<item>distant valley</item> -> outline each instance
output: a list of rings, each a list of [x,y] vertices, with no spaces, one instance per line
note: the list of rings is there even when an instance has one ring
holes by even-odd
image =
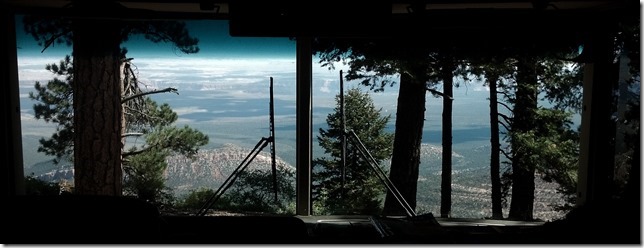
[[[195,189],[208,188],[215,190],[223,183],[248,155],[251,149],[230,144],[216,149],[202,149],[192,160],[180,155],[172,156],[167,159],[168,167],[165,173],[166,177],[166,185],[173,189],[173,193],[177,196],[184,195]],[[473,218],[483,218],[491,216],[491,208],[489,170],[489,164],[479,162],[485,161],[486,147],[474,147],[466,149],[472,154],[453,153],[452,217]],[[418,187],[417,212],[422,213],[432,212],[436,217],[440,212],[440,163],[442,148],[424,143],[421,149],[422,157]],[[562,198],[556,191],[556,185],[537,180],[537,186],[535,208],[535,217],[544,220],[551,220],[562,217],[564,213],[553,210],[551,204],[562,203]],[[73,180],[73,170],[69,164],[54,165],[51,161],[44,161],[25,169],[25,175],[33,173],[37,177],[48,181]],[[270,154],[266,151],[261,151],[249,165],[248,170],[269,170],[271,166]],[[276,162],[277,166],[295,170],[294,165],[290,165],[278,157]],[[389,164],[389,160],[382,163]]]

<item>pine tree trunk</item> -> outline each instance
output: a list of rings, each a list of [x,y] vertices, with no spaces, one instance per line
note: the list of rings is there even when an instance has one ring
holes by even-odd
[[[500,171],[500,147],[499,128],[498,107],[497,86],[497,82],[499,78],[497,75],[488,75],[488,83],[490,91],[490,115],[491,137],[490,141],[491,145],[490,170],[491,187],[492,212],[492,219],[503,219],[502,204],[502,195]]]
[[[452,120],[453,88],[453,72],[455,68],[451,60],[444,63],[443,72],[444,92],[443,101],[442,128],[442,163],[441,186],[441,203],[440,214],[442,218],[448,218],[451,212],[452,198],[451,199],[452,190],[451,186],[452,182]]]
[[[529,149],[518,149],[520,146],[511,140],[512,150],[512,188],[511,192],[512,196],[510,210],[508,218],[516,220],[533,220],[535,181],[535,166],[528,162],[531,155]],[[536,60],[528,55],[522,57],[517,66],[517,82],[516,101],[513,111],[514,117],[511,128],[513,132],[523,133],[529,131],[532,127],[535,120],[535,112],[537,108],[537,96],[538,92],[537,87]]]
[[[410,206],[415,210],[416,204],[417,185],[420,160],[420,146],[422,139],[422,131],[424,123],[425,103],[426,90],[424,81],[415,79],[402,72],[400,80],[400,86],[397,104],[396,123],[392,159],[389,178],[398,189]],[[405,211],[389,191],[386,196],[383,212],[384,215],[405,215]]]
[[[121,145],[121,124],[122,112],[120,100],[121,93],[119,63],[119,54],[121,37],[119,24],[113,21],[105,20],[82,19],[74,22],[73,26],[74,38],[73,42],[74,70],[73,90],[74,94],[74,169],[75,193],[85,195],[122,195]]]

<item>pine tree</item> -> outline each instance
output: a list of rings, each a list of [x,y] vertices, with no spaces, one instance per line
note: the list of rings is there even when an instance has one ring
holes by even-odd
[[[165,183],[164,172],[167,167],[165,159],[169,154],[169,152],[161,149],[156,148],[130,157],[124,165],[125,174],[124,179],[124,195],[131,195],[144,200],[155,203],[164,203],[168,195]]]
[[[491,193],[492,219],[503,219],[503,207],[508,203],[506,198],[509,188],[504,186],[501,176],[502,169],[501,164],[501,134],[505,132],[508,128],[508,116],[504,114],[499,109],[499,104],[505,112],[511,110],[509,106],[499,100],[498,93],[504,93],[506,87],[504,82],[507,78],[512,76],[514,71],[512,64],[514,60],[506,55],[497,54],[499,55],[484,59],[478,58],[471,59],[470,73],[476,76],[479,80],[483,80],[484,85],[487,85],[489,89],[490,123],[490,171]],[[502,132],[499,126],[505,127]]]
[[[313,165],[313,198],[319,208],[323,209],[322,213],[315,214],[380,214],[385,194],[385,188],[366,160],[360,154],[355,143],[347,142],[346,153],[345,177],[343,183],[341,153],[342,145],[341,141],[344,131],[342,123],[340,100],[340,94],[336,98],[337,104],[335,110],[327,116],[328,130],[320,129],[318,139],[320,145],[329,156],[315,159]],[[363,93],[357,88],[349,89],[345,98],[345,121],[346,131],[353,130],[376,161],[379,162],[390,159],[394,135],[386,132],[385,129],[390,117],[380,115],[380,110],[376,109],[372,100],[368,93]]]
[[[143,92],[137,87],[139,83],[134,75],[130,73],[122,73],[127,77],[123,80],[128,86],[123,101],[125,125],[121,137],[141,137],[143,141],[141,145],[122,143],[121,149],[128,147],[127,151],[122,152],[123,156],[122,164],[126,174],[124,191],[128,194],[153,202],[161,200],[163,195],[167,195],[163,173],[167,166],[165,158],[172,153],[177,153],[189,156],[194,155],[199,147],[208,143],[208,136],[187,126],[181,128],[171,125],[179,118],[167,103],[159,105],[146,95],[175,90],[171,88],[155,91]],[[35,118],[58,124],[55,132],[50,138],[41,138],[38,151],[46,154],[55,156],[54,162],[59,163],[61,159],[72,161],[74,157],[74,133],[73,91],[71,87],[73,80],[73,69],[71,56],[67,56],[57,64],[49,64],[45,68],[55,75],[64,77],[64,81],[56,77],[43,86],[39,81],[35,85],[36,92],[30,92],[29,97],[37,102],[34,106]],[[129,70],[131,59],[123,59],[123,70]]]
[[[231,211],[242,212],[246,211],[285,214],[292,214],[294,211],[295,187],[294,182],[295,171],[283,166],[277,166],[277,184],[278,198],[276,203],[274,197],[273,179],[271,170],[258,170],[242,171],[237,179],[230,189],[219,201],[223,200],[228,206],[223,208]]]
[[[59,64],[50,64],[46,65],[46,70],[57,76],[43,85],[36,80],[34,87],[36,92],[29,92],[29,98],[38,102],[33,107],[35,118],[44,120],[47,122],[57,123],[56,131],[49,139],[43,138],[39,139],[40,145],[36,151],[55,156],[54,163],[58,164],[61,159],[72,161],[73,155],[73,126],[72,91],[71,84],[73,71],[71,58],[68,54]],[[59,79],[59,76],[65,76],[64,80]]]
[[[70,85],[74,93],[73,100],[74,134],[73,139],[75,179],[75,193],[83,195],[122,195],[122,138],[123,116],[121,103],[122,89],[120,84],[121,44],[129,39],[132,35],[141,34],[147,39],[155,43],[169,42],[175,45],[183,53],[195,53],[199,51],[197,39],[190,36],[184,22],[159,20],[145,21],[92,18],[67,18],[47,16],[25,16],[23,20],[26,31],[43,47],[43,51],[54,44],[65,44],[73,47],[74,61],[74,83]],[[80,1],[72,0],[68,10],[79,13],[99,11],[118,13],[126,8],[119,3],[110,1]]]
[[[346,80],[360,80],[361,84],[369,87],[376,92],[384,90],[385,86],[399,85],[396,114],[395,133],[389,175],[389,179],[398,189],[402,196],[412,209],[416,208],[417,191],[423,126],[425,122],[425,106],[427,91],[433,84],[438,82],[437,73],[432,65],[435,61],[429,56],[431,49],[421,39],[347,40],[336,39],[332,40],[317,39],[314,48],[316,54],[320,56],[321,65],[333,68],[333,63],[340,61],[346,62],[350,66],[346,76]],[[384,204],[383,213],[390,215],[405,215],[405,210],[399,203],[394,195],[388,192]],[[399,83],[391,78],[396,75],[400,75]]]
[[[533,220],[535,193],[535,179],[538,175],[547,182],[555,182],[559,184],[558,191],[566,196],[567,204],[574,203],[579,151],[579,134],[571,126],[572,111],[580,105],[579,91],[581,83],[578,67],[567,69],[570,65],[569,61],[565,61],[550,52],[543,52],[539,54],[526,54],[517,57],[515,77],[515,81],[504,96],[512,106],[512,116],[504,117],[507,126],[508,132],[505,138],[509,145],[509,152],[504,153],[511,164],[511,170],[506,172],[504,176],[507,188],[511,184],[511,202],[508,218],[519,220]],[[553,108],[546,108],[538,104],[540,100],[548,100],[553,104]]]

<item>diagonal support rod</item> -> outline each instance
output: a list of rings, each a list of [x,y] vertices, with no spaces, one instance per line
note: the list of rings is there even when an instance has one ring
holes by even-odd
[[[264,137],[261,138],[250,153],[245,158],[217,190],[207,201],[197,213],[198,216],[204,216],[207,212],[234,182],[242,171],[244,171],[257,155],[270,143],[271,163],[274,192],[274,200],[277,205],[278,201],[278,196],[277,173],[276,166],[275,143],[274,121],[273,78],[270,76],[270,96],[269,107],[270,135],[268,138]]]
[[[349,135],[352,141],[355,143],[358,150],[363,157],[367,161],[374,172],[385,186],[389,190],[406,212],[408,217],[415,217],[416,215],[415,211],[414,211],[395,186],[392,181],[390,181],[385,172],[379,167],[377,162],[372,156],[361,141],[354,131],[350,129],[349,133],[345,132],[345,135]]]
[[[197,214],[199,216],[204,216],[207,212],[212,206],[225,192],[234,182],[238,177],[241,172],[245,170],[252,161],[267,144],[272,141],[272,137],[267,138],[263,137],[256,145],[253,149],[245,158],[217,190],[208,200],[202,207]]]

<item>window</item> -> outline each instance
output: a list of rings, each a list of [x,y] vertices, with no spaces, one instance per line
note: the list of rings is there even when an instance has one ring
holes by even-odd
[[[187,26],[190,33],[199,39],[200,52],[186,55],[167,43],[154,43],[136,34],[121,46],[128,49],[127,57],[143,92],[174,88],[177,92],[152,94],[150,98],[160,104],[167,103],[179,117],[173,125],[180,126],[187,125],[209,136],[209,142],[200,148],[199,154],[193,159],[174,153],[166,158],[169,165],[164,174],[169,193],[182,200],[191,192],[206,189],[217,190],[247,158],[250,160],[248,172],[256,168],[269,172],[270,145],[266,147],[254,158],[252,150],[262,138],[270,136],[269,103],[270,81],[273,79],[275,135],[275,150],[279,165],[294,171],[296,162],[295,98],[295,41],[289,38],[249,37],[233,37],[228,34],[228,22],[224,20],[188,20]],[[482,219],[491,216],[490,201],[489,159],[490,155],[489,89],[480,78],[454,76],[458,86],[454,88],[452,122],[453,153],[452,188],[453,208],[450,217]],[[38,151],[38,139],[51,137],[57,126],[34,118],[33,106],[36,102],[28,97],[36,80],[44,84],[55,76],[44,68],[46,64],[56,64],[72,51],[70,46],[58,45],[44,50],[36,44],[32,37],[20,31],[18,45],[19,68],[25,173],[48,181],[73,182],[70,161],[62,160],[62,166],[55,166],[51,161],[52,157]],[[428,94],[426,102],[416,209],[417,213],[440,213],[441,150],[443,99],[438,95]],[[318,144],[319,129],[328,130],[327,117],[339,107],[336,97],[340,92],[340,70],[347,71],[348,66],[336,62],[334,70],[319,63],[319,56],[313,59],[313,110],[312,115],[313,159],[328,156]],[[381,115],[391,117],[384,130],[392,135],[395,131],[396,108],[400,78],[395,74],[390,76],[394,85],[384,87],[382,92],[374,92],[356,80],[344,82],[347,91],[354,88],[367,93]],[[562,217],[565,212],[554,210],[552,204],[561,204],[564,199],[557,193],[556,184],[538,181],[535,196],[535,218],[548,221]],[[146,139],[137,136],[128,140],[127,146],[144,144]],[[433,87],[439,92],[445,91],[439,80]],[[386,158],[379,166],[387,169],[391,160]],[[383,200],[383,191],[377,199]],[[291,205],[294,198],[290,194]]]

